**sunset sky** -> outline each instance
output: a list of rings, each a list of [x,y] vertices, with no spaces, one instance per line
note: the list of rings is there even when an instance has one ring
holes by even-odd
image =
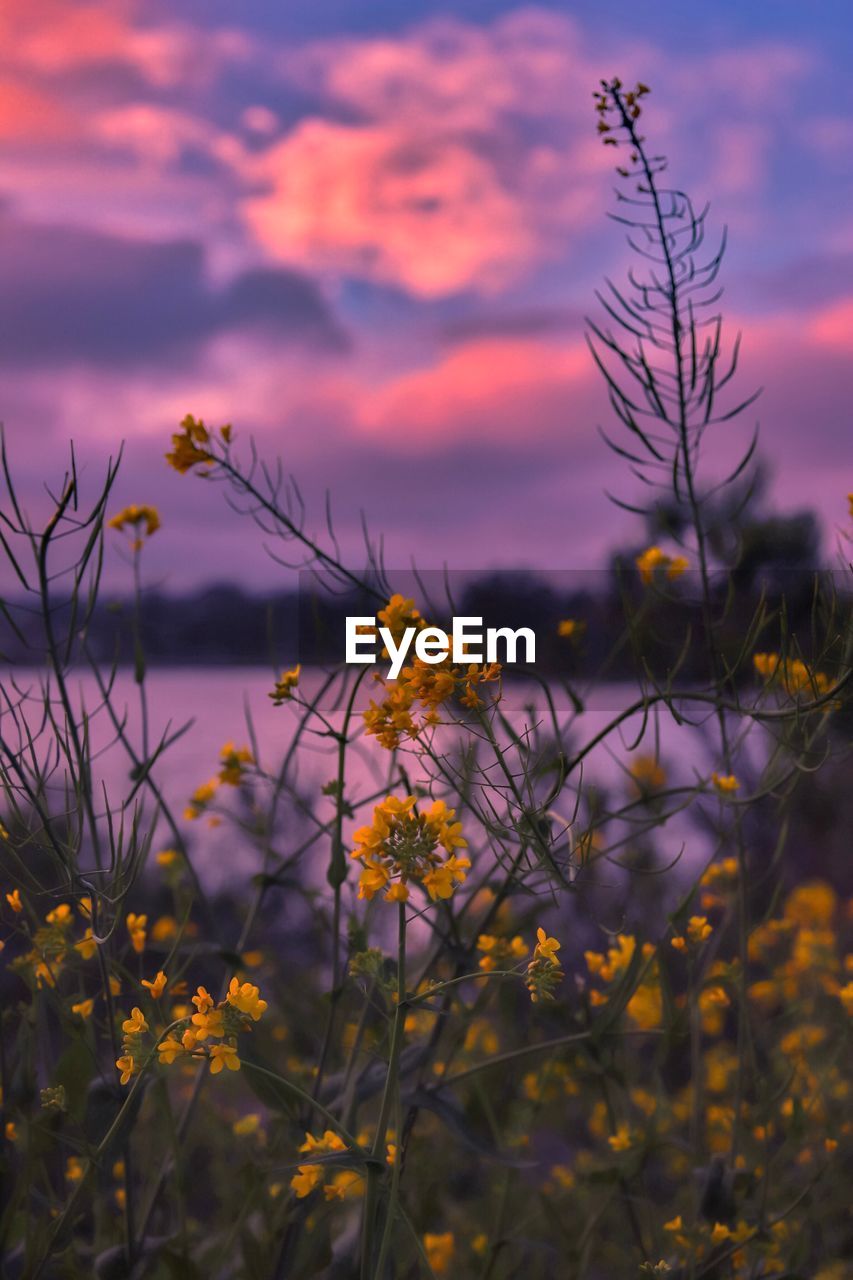
[[[603,216],[612,205],[613,155],[596,141],[591,92],[603,75],[650,83],[645,133],[670,156],[672,181],[712,204],[711,227],[729,226],[726,306],[733,331],[743,329],[742,391],[766,387],[746,426],[760,418],[774,507],[818,509],[829,544],[853,484],[853,78],[853,29],[848,0],[633,4],[388,0],[143,0],[91,5],[64,0],[3,0],[0,10],[0,408],[25,499],[35,511],[44,478],[59,479],[73,437],[93,487],[110,451],[127,442],[116,502],[157,502],[164,524],[151,545],[151,575],[168,589],[229,578],[262,588],[283,580],[256,531],[226,511],[221,491],[165,467],[170,432],[188,409],[217,425],[227,420],[295,475],[318,516],[329,487],[343,545],[357,559],[359,509],[384,536],[388,564],[557,567],[596,567],[615,538],[636,534],[636,524],[610,507],[602,491],[636,493],[595,432],[609,412],[582,336],[596,286],[628,265],[620,231]],[[125,572],[113,554],[110,583]]]

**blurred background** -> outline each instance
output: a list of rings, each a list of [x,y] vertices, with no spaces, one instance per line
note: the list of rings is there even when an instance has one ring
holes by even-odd
[[[358,558],[360,508],[385,535],[387,563],[432,565],[596,568],[637,526],[604,499],[615,464],[594,429],[607,421],[606,399],[583,340],[583,320],[603,276],[623,274],[628,251],[603,212],[612,206],[613,157],[596,139],[591,93],[603,75],[647,81],[646,134],[670,157],[672,181],[712,204],[711,228],[729,227],[726,312],[744,336],[741,389],[767,388],[743,429],[762,419],[767,509],[815,511],[825,551],[845,513],[853,446],[848,422],[853,331],[853,103],[850,17],[845,3],[750,5],[539,3],[316,0],[299,6],[217,0],[3,0],[0,27],[0,408],[28,504],[37,512],[48,459],[58,484],[72,437],[94,485],[108,453],[127,443],[115,502],[156,502],[164,527],[149,547],[149,580],[167,594],[218,581],[266,591],[284,583],[253,530],[194,478],[180,478],[163,464],[169,433],[188,410],[256,437],[265,455],[280,454],[314,504],[331,489],[343,551]],[[116,549],[107,562],[107,585],[122,590],[128,571]]]

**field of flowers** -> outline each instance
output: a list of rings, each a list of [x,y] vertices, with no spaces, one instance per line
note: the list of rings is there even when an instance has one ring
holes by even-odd
[[[612,286],[590,338],[621,433],[610,440],[616,462],[649,484],[648,543],[629,570],[623,639],[642,671],[633,700],[602,729],[586,732],[584,699],[567,679],[568,715],[542,680],[535,708],[509,715],[501,665],[411,662],[396,681],[341,663],[310,683],[296,655],[268,683],[288,747],[273,759],[248,720],[198,764],[198,785],[175,810],[162,786],[180,727],[152,721],[139,623],[145,608],[145,545],[167,535],[154,506],[112,507],[113,468],[89,505],[72,464],[45,527],[30,527],[4,458],[3,548],[19,592],[2,603],[4,625],[20,633],[19,610],[37,619],[41,639],[26,675],[4,668],[0,712],[0,873],[2,877],[2,1276],[181,1280],[430,1277],[598,1280],[663,1274],[679,1280],[848,1280],[852,1276],[850,1015],[853,1011],[853,916],[849,864],[828,851],[849,848],[851,595],[844,573],[814,573],[807,630],[790,628],[784,597],[757,600],[752,620],[733,646],[727,630],[740,551],[719,536],[735,519],[718,495],[737,492],[753,461],[754,441],[721,473],[714,433],[751,403],[727,398],[735,367],[715,308],[721,253],[705,254],[705,214],[661,181],[665,166],[638,133],[646,87],[608,82],[596,96],[599,134],[619,160],[620,216],[639,260],[623,294]],[[173,436],[167,464],[244,512],[290,561],[371,596],[378,621],[396,637],[429,625],[429,602],[401,594],[370,540],[363,573],[340,562],[333,529],[311,533],[296,490],[229,425],[213,428],[189,414]],[[124,539],[133,576],[135,709],[129,716],[113,695],[116,672],[91,659],[86,641],[106,540]],[[643,665],[643,639],[681,600],[690,606],[673,652],[701,654],[702,681]],[[214,826],[254,851],[254,871],[226,892],[209,892],[198,856]],[[299,764],[321,743],[335,766],[320,790],[307,788]],[[603,784],[585,765],[603,744],[619,763],[618,782]],[[99,784],[105,749],[123,760],[121,794]],[[73,674],[86,667],[98,684],[93,705],[76,698]],[[559,623],[567,654],[586,641],[581,617]],[[93,748],[94,725],[108,725],[108,747]],[[841,560],[850,547],[850,524],[839,528]],[[672,831],[695,833],[694,855]]]

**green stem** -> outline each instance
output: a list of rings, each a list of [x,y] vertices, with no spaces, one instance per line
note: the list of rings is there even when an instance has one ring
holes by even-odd
[[[388,1122],[397,1081],[400,1055],[403,1041],[406,1010],[406,910],[404,902],[398,905],[398,967],[397,1000],[394,1016],[388,1067],[377,1126],[371,1151],[371,1160],[368,1166],[362,1235],[361,1266],[361,1280],[370,1280],[372,1272],[373,1244],[378,1202],[379,1185],[384,1171],[384,1154]]]

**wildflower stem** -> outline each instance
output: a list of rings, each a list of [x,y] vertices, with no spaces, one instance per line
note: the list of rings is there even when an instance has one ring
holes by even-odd
[[[398,903],[398,954],[397,999],[394,1015],[388,1066],[377,1125],[371,1152],[372,1160],[368,1168],[362,1234],[361,1280],[370,1280],[375,1222],[378,1204],[379,1183],[383,1173],[382,1162],[392,1101],[397,1082],[400,1055],[402,1047],[407,1004],[406,999],[406,908],[404,903]],[[393,1212],[389,1203],[388,1212]],[[378,1270],[376,1276],[382,1275]]]
[[[619,87],[613,87],[613,97],[630,140],[642,166],[657,228],[657,236],[666,271],[665,294],[670,316],[672,351],[676,392],[675,422],[682,458],[683,472],[691,523],[695,534],[701,585],[703,628],[709,663],[709,672],[717,699],[715,710],[718,723],[722,758],[726,773],[732,773],[732,754],[723,700],[726,678],[721,669],[715,640],[716,624],[713,615],[706,531],[695,478],[688,391],[686,386],[683,345],[695,322],[689,312],[686,329],[682,318],[681,283],[673,260],[672,237],[668,230],[654,171]],[[746,1050],[751,1041],[747,987],[746,963],[748,930],[747,869],[741,810],[734,810],[733,831],[739,870],[737,896],[737,925],[741,960],[738,985],[737,1072],[736,1097],[730,1157],[732,1166],[737,1156],[743,1097],[745,1088]],[[677,484],[677,457],[674,474]]]

